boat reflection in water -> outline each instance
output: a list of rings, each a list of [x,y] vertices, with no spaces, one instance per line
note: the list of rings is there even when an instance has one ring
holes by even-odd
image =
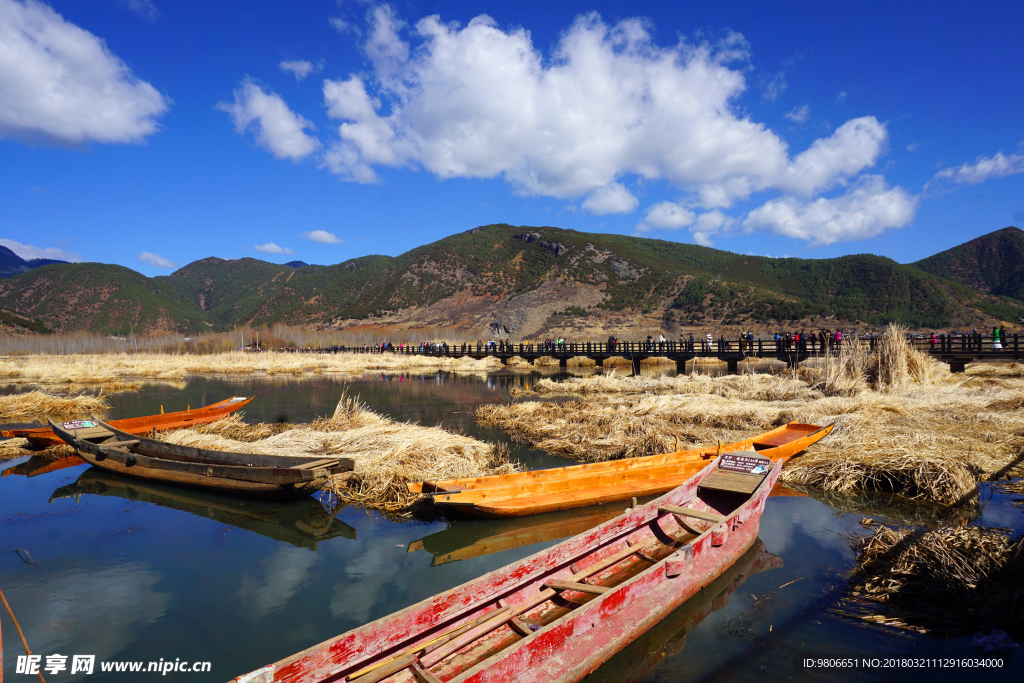
[[[425,550],[433,555],[431,566],[437,566],[456,561],[470,559],[537,543],[546,542],[574,536],[615,517],[623,511],[623,503],[610,503],[605,505],[507,519],[465,518],[441,531],[436,532],[409,544],[407,552]],[[790,489],[777,482],[769,496],[806,497],[806,493]],[[646,503],[652,497],[638,499],[638,504]]]
[[[581,533],[621,514],[624,508],[621,503],[508,519],[462,519],[442,530],[409,544],[407,553],[423,549],[434,555],[431,566],[438,566],[450,562],[478,557],[536,543],[571,537]]]
[[[679,654],[685,647],[687,637],[697,625],[712,613],[726,607],[731,595],[750,577],[756,573],[782,567],[783,559],[768,552],[759,538],[751,548],[718,578],[615,655],[593,673],[584,679],[582,683],[634,683],[642,680],[665,658]]]
[[[153,483],[126,479],[96,468],[89,468],[72,484],[58,488],[50,497],[50,502],[64,498],[79,498],[83,495],[112,496],[154,504],[190,513],[300,547],[316,551],[319,542],[339,537],[356,539],[356,529],[336,518],[317,499],[311,498],[288,502],[274,502],[244,499]]]
[[[24,462],[0,472],[0,476],[18,475],[32,477],[67,468],[86,464],[85,460],[76,454],[56,459],[34,455]]]

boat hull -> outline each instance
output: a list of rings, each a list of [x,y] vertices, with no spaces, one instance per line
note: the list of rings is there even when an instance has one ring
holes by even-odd
[[[286,659],[235,679],[240,683],[308,683],[343,680],[396,683],[437,680],[453,683],[492,681],[577,681],[721,574],[751,547],[758,535],[760,515],[781,468],[774,464],[750,493],[738,497],[706,482],[724,460],[717,458],[700,473],[666,495],[537,554],[308,649]],[[418,665],[428,670],[428,675],[414,673]],[[684,519],[710,520],[703,524]]]
[[[196,460],[166,459],[133,452],[127,449],[141,441],[116,441],[108,445],[93,443],[74,436],[51,421],[51,428],[87,462],[96,467],[124,476],[222,493],[260,498],[299,498],[307,496],[322,487],[335,470],[352,469],[350,459],[335,459],[320,467],[273,467],[242,464],[221,464]],[[257,460],[264,456],[250,455]],[[237,457],[248,454],[230,454]]]
[[[625,475],[619,474],[620,481],[594,485],[584,488],[575,488],[577,483],[559,481],[552,483],[549,490],[531,491],[525,486],[498,487],[493,489],[482,488],[450,493],[438,493],[433,496],[434,503],[446,506],[465,515],[487,518],[509,518],[610,503],[666,493],[700,472],[708,464],[706,459],[678,463],[674,473],[647,479],[645,473],[655,468],[634,469]],[[828,425],[792,442],[757,452],[759,456],[770,458],[775,463],[783,465],[796,455],[828,435],[835,425]],[[658,472],[664,471],[664,466],[658,466]]]
[[[163,431],[213,422],[240,409],[252,401],[256,397],[233,397],[202,408],[149,416],[144,416],[110,421],[111,425],[123,431],[136,435],[154,431]],[[30,448],[38,450],[65,443],[51,428],[41,428],[12,430],[0,432],[0,436],[11,438],[27,438]],[[69,430],[81,438],[87,439],[106,436],[100,428]]]

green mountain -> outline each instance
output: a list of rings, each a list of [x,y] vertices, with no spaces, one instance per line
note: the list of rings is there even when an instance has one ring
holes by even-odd
[[[367,256],[330,266],[275,265],[254,259],[203,258],[169,275],[150,279],[125,268],[95,264],[48,265],[0,282],[0,307],[60,330],[85,329],[103,332],[195,331],[258,324],[314,324],[339,328],[368,324],[403,327],[454,327],[521,338],[542,336],[554,330],[585,332],[602,329],[653,328],[796,325],[883,324],[893,320],[917,327],[978,327],[1024,315],[1024,303],[1011,295],[1024,287],[1024,242],[1021,231],[1010,227],[909,266],[870,254],[828,259],[773,259],[660,240],[541,227],[490,225],[459,233],[395,257]]]
[[[184,333],[211,329],[214,325],[212,318],[190,301],[158,282],[122,266],[92,263],[45,265],[0,282],[0,307],[26,318],[32,317],[55,331],[86,330],[102,333],[156,333],[175,332]]]
[[[926,272],[958,282],[980,291],[1024,300],[1024,290],[1020,287],[1024,279],[1024,231],[1012,226],[982,236],[912,264]]]

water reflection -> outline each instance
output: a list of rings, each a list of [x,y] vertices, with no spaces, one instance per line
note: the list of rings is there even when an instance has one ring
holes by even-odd
[[[333,515],[313,498],[290,502],[272,502],[244,499],[152,483],[130,480],[96,468],[89,468],[72,484],[59,487],[50,497],[50,502],[65,498],[74,498],[77,502],[84,495],[112,496],[149,503],[182,511],[255,533],[305,549],[317,550],[318,542],[338,537],[356,539],[356,530]]]
[[[171,595],[157,588],[162,576],[148,562],[132,561],[114,566],[99,567],[89,566],[54,572],[38,572],[30,579],[13,582],[4,586],[5,593],[16,596],[11,602],[23,630],[30,639],[30,646],[36,654],[95,654],[98,661],[113,659],[120,653],[129,651],[145,629],[163,618],[172,599]],[[17,648],[9,647],[11,665],[15,654],[22,652],[19,644]],[[69,676],[64,671],[60,680],[77,680],[81,675]],[[7,643],[13,646],[15,642],[8,633]]]
[[[611,504],[602,506],[509,519],[473,519],[459,520],[448,525],[446,529],[429,535],[408,545],[407,552],[425,550],[433,556],[432,567],[456,561],[479,557],[540,542],[554,541],[573,536],[623,513],[623,504]]]

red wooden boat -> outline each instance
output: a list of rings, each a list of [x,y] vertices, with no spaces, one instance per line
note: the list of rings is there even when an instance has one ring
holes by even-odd
[[[578,681],[728,569],[755,543],[765,502],[782,466],[748,451],[717,456],[701,472],[667,494],[537,554],[270,665],[234,679],[240,683],[344,681],[348,683],[482,683]]]
[[[109,424],[125,432],[135,435],[156,431],[176,429],[215,421],[240,409],[252,401],[255,397],[233,397],[223,401],[198,409],[116,420],[111,420]],[[64,443],[49,427],[0,431],[0,436],[11,438],[27,438],[32,449],[42,449]],[[61,427],[78,438],[89,440],[93,440],[110,436],[110,432],[97,426],[90,420],[63,422]]]

